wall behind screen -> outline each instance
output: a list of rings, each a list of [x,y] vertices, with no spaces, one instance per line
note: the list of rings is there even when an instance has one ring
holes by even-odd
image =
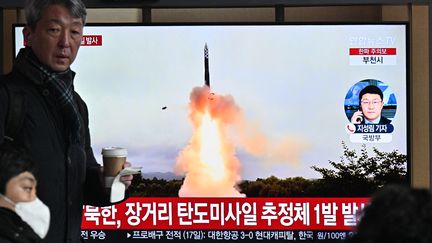
[[[409,134],[411,135],[411,142],[410,146],[412,163],[411,170],[412,186],[430,188],[429,129],[429,74],[428,37],[429,33],[428,20],[428,5],[373,5],[375,6],[365,5],[363,6],[331,6],[309,7],[285,7],[284,12],[285,22],[361,22],[410,21],[409,43],[411,44],[409,65],[410,65],[409,90],[410,94],[411,114]],[[143,19],[149,19],[153,22],[247,22],[275,22],[275,8],[221,8],[197,9],[153,9],[149,12],[144,12],[140,9],[88,9],[88,23],[143,22]],[[12,49],[11,23],[24,23],[23,14],[21,10],[10,9],[12,10],[3,10],[3,54],[3,74],[11,69]]]

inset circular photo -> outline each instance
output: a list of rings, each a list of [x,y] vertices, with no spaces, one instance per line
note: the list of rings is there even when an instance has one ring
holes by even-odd
[[[395,117],[397,106],[396,96],[389,86],[380,80],[372,79],[366,79],[358,82],[350,87],[345,97],[344,106],[345,113],[351,124],[390,124]]]

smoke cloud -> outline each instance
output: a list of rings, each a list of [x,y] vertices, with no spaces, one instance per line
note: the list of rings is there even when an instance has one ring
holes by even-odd
[[[208,86],[194,88],[191,93],[189,107],[190,112],[189,117],[193,126],[193,134],[190,142],[178,155],[175,168],[176,174],[186,174],[184,182],[179,192],[179,197],[244,197],[245,195],[239,192],[237,186],[241,179],[241,165],[239,160],[235,155],[236,147],[242,148],[253,156],[258,157],[267,162],[289,163],[294,165],[299,163],[299,157],[308,147],[307,143],[298,138],[286,136],[277,142],[269,138],[261,131],[259,122],[251,123],[246,121],[240,108],[231,95],[220,95],[212,93]]]

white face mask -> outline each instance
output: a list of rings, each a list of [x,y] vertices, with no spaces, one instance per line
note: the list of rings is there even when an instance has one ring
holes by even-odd
[[[28,224],[34,231],[38,235],[42,238],[44,238],[48,231],[50,223],[50,212],[48,207],[41,201],[37,198],[30,202],[21,202],[15,203],[5,196],[0,194],[6,200],[11,203],[15,205],[15,209],[16,213],[20,216],[22,220]]]

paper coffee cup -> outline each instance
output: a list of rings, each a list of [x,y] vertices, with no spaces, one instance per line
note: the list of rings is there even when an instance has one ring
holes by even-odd
[[[127,149],[119,147],[106,147],[102,149],[103,162],[104,170],[105,183],[105,187],[111,187],[112,183],[114,179],[119,173],[123,168],[124,165],[126,161],[127,153]]]

